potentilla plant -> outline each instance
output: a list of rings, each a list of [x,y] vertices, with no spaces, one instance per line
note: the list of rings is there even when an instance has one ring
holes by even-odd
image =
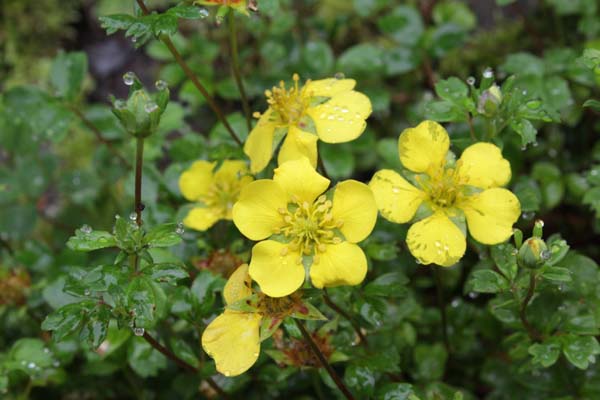
[[[361,88],[371,77],[358,73],[356,79],[327,70],[303,80],[280,69],[277,78],[252,81],[253,104],[238,45],[237,22],[258,31],[257,1],[190,1],[156,11],[137,0],[134,15],[111,15],[100,19],[109,34],[122,30],[140,46],[154,39],[154,53],[173,58],[189,83],[215,115],[217,125],[207,138],[194,139],[183,161],[155,156],[169,146],[172,113],[182,109],[171,97],[169,85],[161,79],[148,89],[132,71],[122,77],[130,92],[125,99],[112,99],[111,111],[127,137],[128,156],[111,147],[115,158],[132,169],[132,179],[119,181],[134,195],[129,214],[105,221],[106,231],[83,223],[65,243],[69,249],[98,255],[83,268],[66,264],[60,287],[51,288],[70,297],[42,319],[41,326],[55,356],[40,339],[19,342],[0,361],[0,391],[27,376],[26,397],[35,385],[47,385],[60,366],[58,352],[81,347],[87,359],[86,370],[122,371],[137,397],[147,398],[139,378],[169,373],[168,395],[184,398],[278,398],[301,394],[320,398],[391,399],[559,398],[594,399],[597,394],[599,335],[600,275],[595,261],[571,249],[559,233],[544,238],[544,221],[525,218],[535,199],[535,185],[519,180],[523,164],[514,161],[524,145],[535,147],[537,130],[543,122],[559,122],[560,116],[548,101],[524,93],[516,76],[497,81],[491,69],[484,70],[481,80],[452,78],[431,83],[439,99],[427,101],[415,124],[382,124],[375,120],[382,97]],[[220,56],[231,68],[231,82],[243,114],[228,115],[205,75],[200,78],[179,47],[178,20],[206,20],[211,12],[199,5],[211,7],[218,30],[226,24],[229,53]],[[448,31],[459,32],[452,24],[469,25],[467,9],[451,18],[447,9],[437,7],[431,17],[437,24],[426,33],[416,8],[402,4],[378,20],[378,27],[393,38],[395,58],[412,51],[420,39],[427,42],[423,57],[425,75],[434,80],[430,59],[440,52],[431,41]],[[19,268],[0,269],[0,304],[23,304],[32,285],[28,274]],[[356,179],[333,179],[345,174],[327,174],[353,147],[361,148],[366,161],[371,154],[389,155],[353,175]],[[320,13],[344,8],[344,4],[324,1]],[[550,169],[538,165],[536,179],[547,182]],[[166,204],[145,204],[154,189]],[[374,134],[397,137],[371,147]],[[156,166],[144,165],[148,152],[154,152]],[[586,60],[597,67],[597,53],[588,53]],[[94,126],[83,113],[74,111],[86,125]],[[519,227],[533,230],[525,240]],[[64,96],[66,106],[73,107],[73,97]],[[355,51],[373,53],[369,46]],[[542,192],[549,203],[550,188]]]

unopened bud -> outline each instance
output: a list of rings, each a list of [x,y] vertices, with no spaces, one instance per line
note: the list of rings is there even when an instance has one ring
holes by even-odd
[[[537,269],[542,267],[544,263],[548,260],[551,254],[547,247],[545,242],[541,238],[535,237],[531,237],[524,242],[519,251],[517,257],[517,261],[520,266],[530,269]]]

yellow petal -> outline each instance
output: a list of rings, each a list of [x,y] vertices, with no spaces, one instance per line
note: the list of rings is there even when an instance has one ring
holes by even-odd
[[[305,201],[311,204],[321,194],[326,191],[329,185],[330,181],[318,173],[306,157],[285,162],[275,169],[273,181],[277,183],[287,194],[295,196],[300,202]]]
[[[472,196],[470,196],[457,205],[465,212],[469,231],[472,237],[481,243],[490,245],[500,243],[508,239],[512,234],[512,226],[517,221],[520,214],[520,203],[516,196],[508,190],[503,188],[491,188]]]
[[[226,217],[223,210],[218,208],[210,207],[195,207],[190,210],[187,215],[183,220],[183,224],[188,227],[196,230],[203,231],[208,229],[216,223],[220,219],[225,219]]]
[[[202,346],[206,353],[215,360],[217,370],[225,376],[234,376],[242,374],[250,368],[256,361],[260,352],[260,346],[259,329],[262,318],[260,314],[252,313],[243,313],[227,311],[213,320],[207,327],[203,333],[202,338]]]
[[[339,244],[326,245],[326,252],[319,253],[318,262],[314,262],[311,267],[310,272],[311,281],[314,286],[318,288],[339,286],[342,285],[356,285],[362,282],[366,276],[367,268],[367,261],[364,253],[358,245],[347,242],[343,242]]]
[[[384,218],[392,222],[399,223],[405,223],[411,220],[425,197],[425,193],[413,186],[401,176],[393,170],[385,169],[377,172],[373,177],[369,185],[374,195],[379,211]]]
[[[313,119],[319,138],[325,142],[332,143],[336,143],[347,142],[355,139],[362,134],[366,126],[365,119],[372,113],[372,107],[369,98],[363,94],[355,91],[351,91],[337,94],[328,101],[315,107],[309,108],[306,113]]]
[[[224,160],[220,168],[215,172],[214,176],[215,182],[235,182],[240,181],[242,177],[247,176],[248,172],[247,166],[245,162],[240,160]]]
[[[356,86],[356,81],[352,79],[344,79],[328,78],[319,80],[306,82],[305,91],[311,96],[328,97],[332,97],[340,93],[351,91]]]
[[[271,297],[282,297],[292,293],[301,287],[305,279],[305,271],[302,263],[300,254],[288,249],[288,245],[271,240],[267,240],[257,243],[252,250],[252,256],[249,268],[249,272],[252,279],[258,283],[262,292]]]
[[[244,153],[250,158],[251,166],[251,172],[255,174],[263,170],[268,164],[272,156],[273,148],[274,133],[276,126],[270,119],[272,111],[271,111],[270,107],[260,118],[255,126],[250,133],[244,145]]]
[[[343,222],[340,230],[347,241],[354,243],[364,240],[372,231],[377,219],[377,206],[371,189],[366,185],[360,182],[353,180],[347,180],[338,184],[335,189],[333,197],[332,213],[334,220]]]
[[[464,254],[466,249],[466,239],[461,230],[442,212],[436,212],[436,213],[412,225],[407,234],[406,242],[411,253],[419,262],[426,265],[431,264],[435,264],[446,267],[451,266],[460,260]]]
[[[418,173],[426,172],[430,166],[438,166],[443,164],[447,153],[449,149],[449,137],[445,129],[439,124],[433,121],[425,121],[420,123],[417,127],[405,129],[400,135],[398,145],[400,160],[405,168]]]
[[[202,160],[195,162],[186,170],[182,173],[179,179],[179,187],[182,194],[188,201],[198,201],[201,197],[207,193],[214,181],[212,171],[216,163]]]
[[[280,165],[287,161],[294,160],[304,157],[308,158],[313,168],[316,168],[317,162],[317,143],[318,137],[315,135],[301,130],[294,126],[292,126],[288,131],[287,135],[282,145],[278,155],[278,164]]]
[[[251,287],[252,281],[248,272],[248,264],[242,264],[232,273],[224,287],[223,294],[226,304],[231,304],[252,294],[252,290]]]
[[[287,210],[287,204],[289,200],[289,196],[282,189],[279,185],[272,180],[263,179],[252,182],[247,185],[242,189],[238,200],[233,207],[232,213],[234,223],[241,233],[252,240],[262,240],[272,235],[277,229],[283,225],[283,219],[278,210],[282,208]]]
[[[476,143],[465,149],[457,163],[459,167],[458,172],[462,182],[466,184],[486,189],[493,187],[502,186],[508,183],[511,177],[511,170],[510,163],[503,157],[499,148],[491,143]]]

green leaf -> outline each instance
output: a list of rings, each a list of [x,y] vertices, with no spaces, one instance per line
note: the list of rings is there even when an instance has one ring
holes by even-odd
[[[50,73],[50,82],[54,89],[57,96],[72,100],[80,93],[84,79],[87,73],[88,64],[85,52],[73,52],[71,53],[61,53],[54,59]]]
[[[456,104],[461,104],[468,99],[469,93],[468,85],[456,77],[452,77],[446,80],[441,80],[435,84],[435,90],[437,95],[441,98],[448,101],[452,102]]]
[[[367,296],[397,297],[399,297],[406,295],[407,291],[408,278],[403,274],[399,272],[392,272],[381,275],[371,282],[366,285],[363,292]]]
[[[389,383],[384,385],[377,390],[376,397],[377,400],[410,400],[410,396],[415,393],[414,392],[411,384],[406,383]]]
[[[109,247],[112,247],[116,245],[115,239],[109,232],[92,230],[89,226],[85,226],[75,231],[75,236],[70,237],[67,243],[68,247],[73,250],[86,252]]]
[[[48,331],[53,331],[53,337],[55,341],[60,341],[65,337],[75,331],[85,320],[88,311],[93,305],[88,300],[80,303],[74,303],[66,305],[55,311],[46,317],[41,326],[42,329]]]
[[[449,23],[456,25],[465,30],[470,30],[475,28],[477,22],[475,14],[471,10],[466,4],[458,1],[446,1],[435,4],[432,15],[435,24],[439,25]]]
[[[504,63],[500,67],[501,70],[509,74],[513,74],[523,76],[543,76],[545,71],[544,64],[541,59],[531,54],[521,52],[523,53],[518,53],[509,55]]]
[[[183,264],[169,263],[159,263],[147,267],[142,271],[152,279],[158,282],[164,282],[175,285],[178,280],[184,279],[189,277],[189,273]]]
[[[14,361],[16,366],[29,374],[33,374],[37,368],[37,370],[51,367],[54,361],[51,353],[42,340],[31,338],[22,338],[15,342],[9,352],[9,360]]]
[[[509,244],[502,244],[491,247],[491,255],[498,268],[509,281],[509,282],[513,282],[517,275],[518,270],[516,258],[517,250],[513,245],[508,243]]]
[[[442,344],[438,343],[431,345],[419,344],[415,347],[414,354],[414,358],[416,366],[416,370],[413,371],[413,375],[419,380],[424,381],[434,381],[441,378],[443,376],[448,355]]]
[[[571,364],[580,369],[587,369],[590,363],[595,362],[595,356],[600,353],[600,345],[594,336],[586,336],[566,335],[561,338],[563,342],[563,353]]]
[[[167,13],[175,16],[179,18],[190,19],[201,19],[206,17],[206,11],[204,8],[193,5],[180,4],[167,10]]]
[[[309,41],[304,47],[302,56],[305,63],[311,71],[319,72],[321,74],[326,74],[331,71],[332,71],[335,61],[333,52],[329,44],[324,41]]]
[[[344,379],[349,387],[353,389],[363,397],[371,397],[374,393],[376,380],[373,371],[367,367],[355,365],[351,365],[345,370]]]
[[[600,101],[598,100],[592,99],[588,99],[583,103],[583,107],[586,108],[590,108],[595,111],[598,112],[600,112]]]
[[[390,35],[396,42],[409,45],[415,45],[420,39],[424,31],[424,26],[421,15],[417,9],[413,6],[405,5],[395,7],[391,12],[388,12],[377,20],[377,24],[382,33]]]
[[[544,269],[542,273],[542,277],[549,280],[557,282],[568,282],[572,280],[571,276],[571,272],[568,268],[556,267],[551,266]]]
[[[135,318],[135,327],[148,328],[153,324],[155,315],[155,308],[157,307],[154,289],[147,277],[136,277],[130,283],[126,291],[129,311]]]
[[[509,283],[503,276],[492,270],[486,269],[482,269],[473,272],[470,278],[469,283],[474,291],[484,293],[497,293],[509,289]]]
[[[120,30],[127,30],[135,22],[136,18],[130,15],[126,14],[117,14],[113,15],[105,16],[98,17],[101,23],[101,27],[106,30],[108,35],[113,34]]]
[[[110,307],[103,304],[99,304],[90,315],[80,332],[80,339],[88,342],[92,349],[97,349],[104,340],[106,339],[108,331],[108,327],[111,317]]]
[[[596,187],[587,191],[583,197],[582,203],[589,206],[595,213],[597,218],[600,218],[600,187]]]
[[[179,234],[180,229],[177,224],[173,223],[168,223],[153,227],[152,229],[148,231],[144,237],[143,243],[151,247],[170,247],[179,244],[182,240],[180,232]]]
[[[517,120],[511,121],[510,126],[521,138],[521,142],[522,146],[526,146],[527,144],[535,142],[537,134],[537,129],[533,125],[528,119],[519,119]]]
[[[556,363],[560,354],[561,348],[560,344],[556,339],[551,338],[543,343],[536,343],[530,346],[528,349],[529,354],[533,356],[532,362],[535,364],[539,364],[546,368],[551,366]]]
[[[350,76],[355,76],[370,75],[383,72],[384,70],[383,58],[384,52],[380,47],[369,43],[363,43],[351,47],[341,54],[336,65],[336,69]]]

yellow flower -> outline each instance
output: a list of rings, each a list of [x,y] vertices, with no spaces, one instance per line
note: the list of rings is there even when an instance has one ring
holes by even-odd
[[[230,7],[235,10],[245,15],[249,15],[248,11],[247,0],[196,0],[193,4],[197,4],[209,6],[225,6]]]
[[[512,226],[520,216],[520,205],[516,196],[508,190],[500,187],[508,183],[511,177],[510,163],[503,158],[499,147],[489,143],[476,143],[466,148],[457,162],[448,161],[447,155],[450,143],[448,135],[442,126],[432,121],[424,121],[415,128],[406,129],[399,137],[398,147],[400,159],[404,167],[414,173],[415,187],[393,170],[381,170],[375,174],[370,184],[382,216],[388,220],[397,223],[409,222],[422,204],[431,211],[431,215],[413,224],[409,229],[406,240],[410,251],[422,264],[453,265],[464,255],[466,248],[466,231],[465,222],[472,237],[483,244],[496,244],[507,240],[512,234]]]
[[[183,196],[190,201],[198,202],[199,206],[191,209],[183,221],[184,225],[197,230],[205,230],[221,219],[232,220],[232,205],[237,201],[241,189],[254,179],[248,174],[245,162],[234,160],[225,160],[217,171],[213,172],[216,162],[202,161],[196,161],[187,170],[183,172],[179,179],[179,187]]]
[[[271,298],[253,289],[248,264],[243,264],[236,269],[227,282],[223,291],[223,295],[226,306],[224,312],[212,321],[204,331],[201,339],[203,348],[207,354],[215,360],[217,370],[227,376],[233,376],[241,374],[250,368],[256,361],[260,352],[260,342],[270,337],[276,330],[284,319],[288,317],[304,319],[326,319],[315,307],[302,301],[302,295],[298,292],[284,298]]]
[[[377,215],[377,207],[371,191],[367,185],[353,180],[338,183],[331,197],[323,194],[329,186],[330,181],[317,173],[306,157],[286,162],[276,169],[274,178],[254,181],[245,187],[233,209],[233,221],[240,231],[249,238],[260,242],[253,247],[249,271],[251,276],[260,286],[263,292],[272,297],[286,296],[302,286],[306,277],[305,266],[315,287],[359,284],[364,279],[367,269],[366,257],[357,243],[366,238],[373,229]]]
[[[363,94],[353,90],[356,83],[353,79],[340,79],[332,78],[314,81],[307,81],[304,86],[299,87],[299,75],[293,74],[294,85],[288,89],[282,80],[279,86],[265,92],[269,108],[260,116],[257,124],[250,133],[244,147],[244,151],[251,159],[251,172],[256,173],[264,169],[270,161],[273,151],[285,134],[286,136],[279,152],[278,163],[281,164],[286,161],[297,159],[303,156],[308,158],[314,167],[317,161],[317,139],[330,143],[337,143],[351,141],[361,135],[366,126],[365,120],[372,112],[370,100]]]
[[[233,376],[241,374],[250,368],[256,361],[260,352],[260,326],[262,319],[262,314],[255,312],[243,312],[231,310],[226,308],[223,313],[213,320],[207,327],[203,333],[201,341],[205,352],[215,360],[217,370],[227,376]],[[251,280],[248,274],[248,264],[242,264],[231,276],[225,286],[223,293],[225,303],[229,305],[252,295]]]

